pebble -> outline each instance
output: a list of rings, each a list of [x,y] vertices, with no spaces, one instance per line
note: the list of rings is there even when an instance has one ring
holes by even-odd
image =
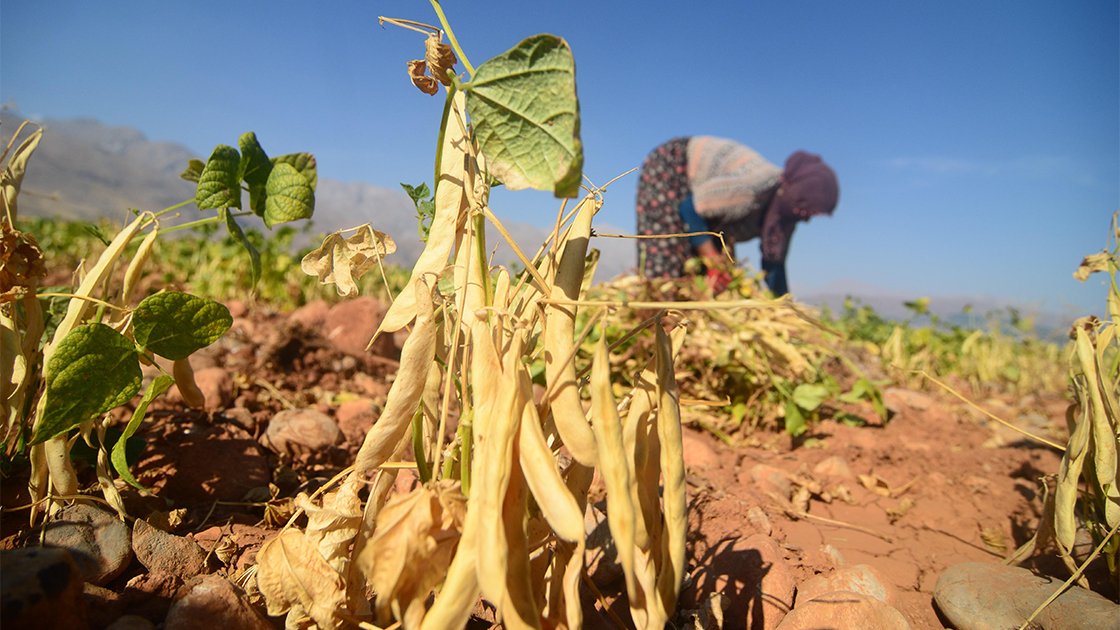
[[[813,470],[816,475],[833,480],[854,480],[856,478],[845,459],[839,456],[831,456],[824,459],[814,466]]]
[[[246,601],[235,587],[225,578],[215,575],[206,575],[193,578],[178,591],[169,611],[163,626],[165,630],[194,630],[198,628],[236,628],[240,630],[271,630],[271,624]]]
[[[893,607],[873,597],[859,593],[835,591],[798,604],[778,625],[776,630],[816,630],[822,628],[832,628],[868,630],[910,630],[911,626],[902,613]]]
[[[298,451],[323,449],[334,445],[341,440],[342,434],[337,424],[332,418],[316,410],[311,409],[282,410],[272,417],[265,433],[261,438],[262,444],[278,453],[294,453]]]
[[[746,586],[743,594],[747,596],[745,616],[741,616],[743,608],[733,600],[726,617],[734,627],[736,619],[746,619],[745,626],[754,630],[770,630],[777,627],[793,606],[796,582],[791,568],[784,558],[778,544],[769,535],[753,534],[744,541],[743,547],[749,551],[744,555],[749,559],[752,553],[757,555],[757,565],[750,561],[746,563],[755,575],[744,575]]]
[[[152,526],[142,519],[137,519],[134,524],[132,538],[133,549],[139,562],[151,573],[175,576],[184,581],[204,572],[208,572],[206,561],[206,551],[195,542],[187,538],[170,534]]]
[[[897,604],[897,594],[894,588],[886,585],[880,572],[872,566],[865,564],[858,564],[850,567],[842,568],[825,575],[818,575],[807,580],[798,586],[798,599],[811,600],[817,597],[831,592],[840,591],[854,592],[872,597],[893,606]]]
[[[748,521],[757,532],[768,536],[772,534],[772,525],[768,515],[760,506],[753,506],[748,509],[747,516]]]
[[[308,330],[321,330],[325,323],[330,306],[323,300],[314,300],[298,308],[289,315],[289,321],[298,324]]]
[[[108,630],[155,630],[155,625],[149,620],[143,616],[129,614],[120,617],[105,629]]]
[[[194,374],[196,384],[204,396],[205,400],[204,410],[209,411],[218,411],[226,408],[233,401],[234,387],[233,381],[228,371],[221,367],[208,367],[197,370]]]
[[[75,504],[61,509],[54,519],[43,525],[43,542],[46,546],[63,548],[69,551],[79,568],[85,580],[97,585],[104,585],[119,575],[132,560],[130,530],[116,515],[87,504]]]
[[[792,483],[787,473],[775,467],[760,463],[753,466],[750,470],[750,478],[757,487],[764,492],[773,493],[787,499],[791,498],[793,489]]]
[[[344,435],[348,443],[361,446],[367,433],[372,427],[377,416],[377,405],[371,400],[367,398],[358,398],[341,403],[334,414],[339,428]]]
[[[77,564],[67,549],[31,547],[22,549],[0,551],[0,628],[53,628],[64,629],[85,627],[87,623],[82,595],[84,582]]]
[[[1022,568],[997,564],[970,562],[951,566],[940,575],[934,590],[934,600],[938,608],[949,622],[959,630],[1019,627],[1041,603],[1063,584],[1063,580],[1036,575]],[[1034,619],[1035,627],[1042,629],[1061,629],[1065,630],[1113,628],[1120,626],[1120,606],[1092,591],[1073,585],[1058,597]]]
[[[710,473],[715,471],[719,465],[718,453],[712,447],[706,438],[694,431],[682,430],[683,458],[686,468],[697,472]]]
[[[334,348],[341,352],[360,358],[370,354],[393,357],[396,353],[396,348],[388,335],[381,335],[369,351],[365,349],[385,314],[385,307],[376,299],[369,296],[360,297],[335,304],[331,307],[326,315],[323,329],[326,337]]]
[[[891,387],[883,391],[883,395],[884,403],[888,410],[894,413],[900,412],[904,406],[918,411],[922,411],[930,408],[933,404],[933,398],[924,393],[903,388]]]

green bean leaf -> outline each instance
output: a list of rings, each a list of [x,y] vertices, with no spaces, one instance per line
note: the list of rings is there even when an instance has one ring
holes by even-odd
[[[265,206],[263,217],[265,224],[270,227],[276,224],[312,217],[315,202],[314,189],[309,181],[297,168],[286,162],[276,162],[267,180]]]
[[[46,368],[46,387],[43,414],[37,424],[30,445],[41,443],[130,400],[140,389],[142,377],[135,347],[132,342],[110,327],[99,323],[75,327],[58,345]]]
[[[201,210],[218,208],[241,207],[240,168],[240,156],[237,150],[227,145],[217,145],[199,176],[195,199],[196,206]]]
[[[113,447],[111,453],[111,462],[121,478],[134,487],[144,491],[148,490],[136,480],[129,471],[126,453],[126,441],[135,433],[146,414],[146,410],[152,401],[167,390],[174,383],[174,379],[169,375],[161,374],[152,381],[137,405],[129,422]]]
[[[211,344],[223,335],[232,326],[232,317],[225,306],[215,301],[185,293],[169,291],[149,296],[139,304],[133,314],[133,328],[136,342],[160,356],[173,360],[183,359],[198,350]]]
[[[553,191],[558,198],[578,196],[583,164],[579,110],[576,88],[574,59],[567,43],[559,37],[542,33],[526,39],[513,48],[479,66],[472,80],[467,86],[467,109],[489,172],[511,190],[530,188]]]

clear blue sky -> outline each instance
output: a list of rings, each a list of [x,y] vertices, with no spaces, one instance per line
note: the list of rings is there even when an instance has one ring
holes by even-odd
[[[861,285],[910,296],[989,296],[1052,311],[1102,311],[1105,292],[1099,279],[1082,286],[1070,277],[1081,256],[1106,246],[1110,214],[1120,206],[1120,5],[1114,0],[1035,1],[783,0],[724,2],[525,2],[448,0],[443,7],[475,66],[538,31],[566,37],[576,57],[587,175],[598,184],[640,164],[648,149],[676,135],[710,134],[739,139],[779,165],[796,148],[818,152],[834,166],[842,183],[837,214],[798,228],[788,269],[794,292]],[[138,128],[152,139],[182,142],[201,154],[254,129],[270,153],[310,149],[319,159],[321,176],[391,187],[430,178],[441,101],[416,92],[404,75],[405,60],[419,56],[421,41],[415,33],[376,24],[378,14],[437,23],[428,2],[189,2],[3,0],[0,8],[0,100],[43,117],[88,117]],[[544,225],[557,205],[545,194],[497,193],[492,201],[499,215]],[[635,174],[610,190],[601,221],[632,230]],[[754,242],[738,252],[758,264]]]

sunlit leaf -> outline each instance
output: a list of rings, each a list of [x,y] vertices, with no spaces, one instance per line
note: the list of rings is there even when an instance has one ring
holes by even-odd
[[[42,415],[37,424],[31,444],[42,442],[100,414],[123,404],[132,398],[140,389],[142,376],[134,344],[111,327],[97,323],[75,327],[58,345],[46,368],[46,401]]]
[[[574,59],[567,42],[553,35],[542,34],[528,38],[513,48],[479,66],[467,89],[467,107],[481,151],[486,157],[490,173],[512,190],[531,188],[553,191],[557,197],[573,197],[578,194],[583,163],[579,110],[576,88]]]
[[[301,270],[308,275],[317,276],[322,284],[334,283],[339,294],[345,296],[357,294],[358,290],[355,280],[374,267],[379,259],[396,251],[396,245],[392,238],[366,224],[358,228],[354,235],[344,239],[338,231],[328,235],[320,247],[307,254],[301,262]]]
[[[181,292],[168,291],[152,295],[142,301],[133,313],[133,329],[136,342],[158,355],[173,360],[184,359],[194,352],[211,344],[223,335],[232,326],[232,318],[228,309],[220,303],[204,298]]]
[[[240,168],[240,156],[237,150],[227,145],[217,145],[200,174],[196,190],[195,203],[199,209],[208,209],[241,207]]]
[[[246,132],[240,136],[239,141],[241,152],[241,158],[239,164],[239,179],[244,180],[249,189],[250,209],[259,216],[264,216],[266,194],[265,189],[266,183],[273,167],[272,163],[258,141],[254,132]]]
[[[263,218],[268,227],[278,224],[312,217],[315,201],[314,190],[309,180],[294,166],[286,162],[276,162],[268,177],[265,188],[266,197]]]

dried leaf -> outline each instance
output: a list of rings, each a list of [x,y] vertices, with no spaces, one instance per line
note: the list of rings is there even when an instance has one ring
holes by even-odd
[[[883,479],[877,475],[873,474],[858,474],[859,480],[864,487],[879,495],[887,497],[891,496],[891,490],[888,483]]]
[[[17,300],[27,293],[33,292],[46,274],[43,253],[36,240],[31,234],[12,229],[5,220],[0,226],[0,303]]]
[[[350,542],[358,532],[362,520],[361,502],[358,496],[358,490],[363,486],[357,477],[349,476],[339,489],[326,495],[321,506],[313,503],[303,492],[296,497],[295,504],[304,510],[308,518],[305,534],[309,541],[316,544],[319,552],[335,570],[341,574],[345,572]]]
[[[425,60],[432,77],[445,86],[451,86],[451,81],[448,75],[452,70],[457,60],[450,46],[442,42],[439,34],[432,32],[425,41]]]
[[[269,614],[274,616],[290,611],[306,613],[320,628],[331,629],[339,627],[339,621],[335,616],[335,612],[344,608],[346,600],[345,585],[341,576],[332,568],[318,551],[315,543],[298,530],[286,529],[263,545],[257,556],[257,581],[258,587],[266,602]]]
[[[407,63],[409,77],[413,84],[424,93],[430,95],[434,95],[438,90],[438,84],[432,77],[426,76],[427,66],[425,60],[409,60]]]
[[[1085,282],[1092,273],[1108,272],[1108,263],[1112,257],[1107,251],[1103,251],[1087,256],[1082,260],[1078,268],[1073,275],[1075,279]]]
[[[322,284],[335,283],[339,295],[346,296],[357,294],[358,290],[355,280],[374,267],[380,259],[396,251],[396,245],[392,238],[367,224],[358,228],[353,236],[344,239],[340,232],[332,233],[325,238],[321,246],[305,256],[301,263],[301,270],[308,275],[316,275]]]
[[[444,580],[461,537],[466,511],[466,500],[461,493],[458,482],[442,481],[430,486],[423,486],[404,496],[394,496],[378,514],[375,533],[356,560],[358,567],[368,578],[371,586],[377,594],[378,614],[384,618],[391,612],[406,628],[419,628],[423,619],[426,601],[432,589]]]

